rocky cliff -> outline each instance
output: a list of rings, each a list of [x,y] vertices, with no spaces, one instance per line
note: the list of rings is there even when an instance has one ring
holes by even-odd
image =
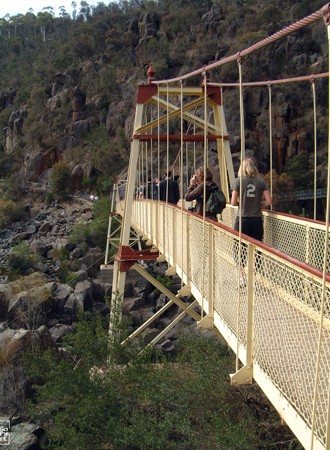
[[[0,49],[3,54],[3,75],[0,85],[0,119],[3,131],[2,150],[0,157],[0,176],[7,177],[16,173],[25,189],[28,181],[39,182],[49,178],[53,164],[64,159],[70,166],[73,190],[96,188],[102,193],[102,178],[116,176],[127,164],[135,107],[135,95],[137,83],[146,81],[146,70],[151,60],[156,68],[156,78],[164,78],[188,72],[246,47],[322,6],[319,2],[311,2],[308,7],[291,2],[271,3],[246,1],[228,5],[213,1],[198,2],[192,1],[189,6],[181,2],[162,1],[138,7],[133,2],[124,7],[95,8],[88,17],[82,16],[76,20],[49,18],[48,39],[46,43],[31,33],[26,38],[27,16],[16,30],[16,38],[21,44],[21,54],[15,56],[14,42],[7,36],[0,36]],[[243,78],[247,81],[266,80],[327,71],[325,29],[322,22],[300,31],[243,61]],[[311,161],[313,157],[312,99],[309,82],[299,85],[287,85],[273,89],[272,104],[274,167],[278,173],[286,171],[287,161],[303,153]],[[269,103],[267,87],[244,90],[246,149],[253,151],[263,172],[269,171]],[[240,150],[238,90],[224,89],[224,101],[233,157]],[[325,127],[327,105],[322,93],[326,88],[326,80],[316,82],[320,181],[324,179],[322,168],[326,148]],[[238,71],[233,63],[210,75],[212,81],[238,81]],[[33,75],[28,74],[26,61],[29,57]],[[10,49],[13,61],[4,53],[5,47]],[[12,76],[11,67],[20,72]]]

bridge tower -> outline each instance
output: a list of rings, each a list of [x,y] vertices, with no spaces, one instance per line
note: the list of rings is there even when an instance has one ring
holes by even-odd
[[[229,198],[229,187],[234,181],[234,172],[222,102],[221,90],[219,86],[212,86],[208,84],[208,76],[206,75],[202,86],[173,86],[163,85],[154,81],[155,70],[151,64],[148,70],[148,83],[138,85],[135,117],[128,171],[128,176],[125,194],[121,232],[117,254],[114,261],[112,297],[110,319],[110,336],[112,332],[112,323],[116,315],[120,311],[125,288],[126,273],[137,261],[146,260],[156,260],[159,256],[157,249],[147,250],[133,250],[130,246],[131,221],[133,200],[135,198],[136,178],[138,167],[138,161],[141,144],[146,142],[181,143],[181,147],[185,142],[200,143],[200,146],[215,142],[218,156],[220,185],[228,200]],[[186,133],[172,134],[168,132],[171,122],[180,119],[188,124]],[[157,117],[147,121],[146,107],[153,104],[159,112]]]

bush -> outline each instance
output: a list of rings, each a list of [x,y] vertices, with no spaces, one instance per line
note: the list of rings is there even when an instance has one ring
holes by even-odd
[[[24,208],[20,203],[16,203],[16,204],[11,200],[4,200],[0,199],[0,226],[3,227],[9,225],[13,222],[15,222],[21,220],[26,217],[26,212]]]
[[[24,275],[28,273],[29,269],[30,269],[36,264],[38,260],[38,256],[32,253],[29,246],[28,242],[23,241],[18,244],[12,248],[8,258],[8,264],[10,272],[9,278],[13,279],[20,275]]]
[[[109,221],[110,203],[109,199],[105,198],[101,198],[95,202],[93,208],[93,221],[86,223],[79,224],[74,228],[73,232],[70,237],[70,242],[76,245],[78,244],[85,243],[90,247],[94,247],[105,248],[107,238],[107,234]]]
[[[51,174],[51,192],[55,199],[64,200],[68,198],[71,192],[70,188],[71,182],[71,172],[69,166],[64,163],[60,161],[53,166]]]
[[[168,363],[162,355],[151,352],[132,358],[132,349],[123,349],[119,359],[111,366],[104,370],[107,361],[108,339],[107,329],[102,327],[102,319],[88,316],[78,323],[75,335],[69,335],[65,338],[67,351],[73,358],[59,359],[58,354],[49,351],[28,357],[28,368],[31,378],[35,379],[37,398],[31,406],[32,417],[39,420],[46,430],[49,448],[71,449],[76,448],[92,448],[98,450],[106,448],[121,449],[165,449],[236,448],[253,449],[258,448],[258,431],[253,415],[242,399],[238,399],[234,407],[225,400],[230,389],[228,376],[233,364],[231,354],[216,340],[206,339],[188,334],[181,342],[180,354],[173,363]],[[130,364],[123,365],[129,356]]]
[[[52,193],[53,192],[47,192],[46,196],[45,197],[45,202],[47,206],[49,206],[53,203],[55,199]]]

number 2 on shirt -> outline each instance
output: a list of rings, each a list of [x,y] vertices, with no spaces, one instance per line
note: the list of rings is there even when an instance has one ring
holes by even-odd
[[[247,197],[253,197],[253,198],[255,197],[255,193],[256,187],[252,184],[248,184],[247,187]]]

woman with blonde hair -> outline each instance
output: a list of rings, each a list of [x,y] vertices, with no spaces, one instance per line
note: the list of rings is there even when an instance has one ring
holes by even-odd
[[[204,176],[205,178],[205,183],[206,197],[205,202],[207,201],[211,193],[215,189],[219,187],[213,180],[212,172],[207,167],[204,175],[204,167],[199,167],[191,179],[185,198],[185,200],[190,201],[196,200],[196,213],[203,216],[204,196]],[[214,220],[216,220],[216,216],[210,213],[206,213],[205,216]]]
[[[235,222],[234,229],[238,231],[239,229],[239,216],[242,215],[241,225],[243,233],[258,240],[262,241],[263,237],[263,230],[262,207],[270,206],[272,202],[271,196],[267,186],[264,180],[258,176],[258,170],[252,158],[245,158],[238,172],[239,177],[235,179],[233,187],[231,202],[231,206],[239,206]],[[242,205],[239,205],[241,180],[242,182]]]

